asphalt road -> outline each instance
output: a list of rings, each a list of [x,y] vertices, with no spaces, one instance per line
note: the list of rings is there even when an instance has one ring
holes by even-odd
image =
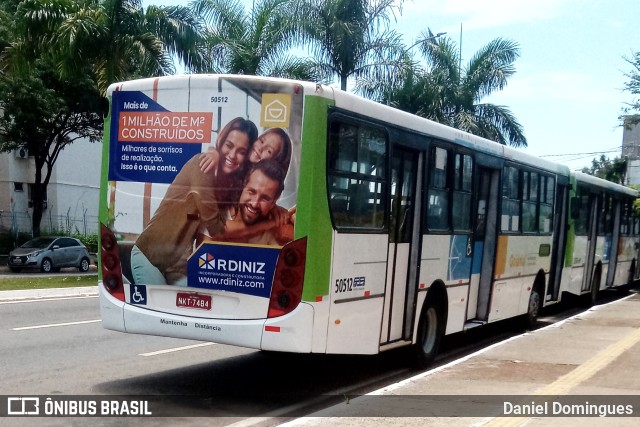
[[[218,426],[240,423],[235,426],[272,425],[309,413],[342,399],[344,394],[366,393],[416,374],[410,367],[408,352],[400,350],[373,356],[345,356],[273,354],[223,345],[168,338],[125,334],[102,329],[97,296],[65,299],[0,302],[0,343],[0,395],[10,395],[159,396],[175,416],[195,415],[207,417],[206,425]],[[436,366],[460,357],[488,344],[521,333],[521,329],[498,324],[446,338],[443,344],[443,354],[436,362]],[[139,418],[48,418],[26,419],[9,418],[0,420],[2,425],[98,425],[144,425],[175,425],[178,420],[170,418],[143,419]],[[575,307],[568,310],[553,310],[542,319],[543,325],[575,313]],[[202,425],[202,418],[180,417],[179,425]]]
[[[99,321],[98,297],[43,300],[0,303],[0,343],[0,369],[2,376],[0,395],[42,395],[46,396],[73,395],[165,396],[166,403],[174,406],[176,415],[195,414],[209,417],[207,425],[227,425],[252,416],[283,416],[282,420],[302,414],[341,398],[342,393],[359,388],[369,388],[388,382],[400,373],[407,376],[411,370],[401,367],[400,353],[378,357],[357,357],[272,354],[229,346],[169,338],[125,334],[103,329]],[[78,421],[78,425],[121,425],[123,419],[105,418],[79,419],[44,418],[27,420],[14,418],[1,420],[3,425],[68,425]],[[127,424],[153,421],[153,425],[174,425],[170,418],[152,420],[127,419]],[[196,424],[197,418],[182,418],[180,425]],[[265,423],[272,426],[279,422],[272,420]]]

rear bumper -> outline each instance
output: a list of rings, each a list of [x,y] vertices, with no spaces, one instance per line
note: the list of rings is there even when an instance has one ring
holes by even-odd
[[[313,308],[310,304],[302,303],[292,312],[280,317],[269,319],[236,320],[222,319],[211,319],[178,315],[160,312],[125,303],[115,298],[104,288],[103,284],[99,281],[99,289],[102,323],[104,328],[123,332],[171,337],[213,342],[250,348],[268,350],[306,353],[311,352],[313,325]]]

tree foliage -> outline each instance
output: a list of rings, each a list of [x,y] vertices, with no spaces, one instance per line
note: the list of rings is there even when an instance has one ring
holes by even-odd
[[[73,78],[90,70],[94,75],[99,88],[104,94],[109,84],[136,76],[166,75],[175,73],[173,54],[189,68],[196,68],[202,60],[197,54],[201,27],[198,19],[189,8],[182,6],[161,7],[150,6],[143,10],[141,0],[110,0],[88,1],[53,0],[24,0],[19,4],[17,13],[19,28],[22,37],[14,42],[4,55],[7,62],[20,73],[37,58],[45,58],[53,64],[62,78]]]
[[[627,169],[627,159],[623,159],[617,157],[612,160],[608,158],[603,154],[598,158],[594,158],[590,167],[583,167],[582,172],[613,182],[624,185],[626,181]]]
[[[388,79],[401,59],[404,51],[400,34],[388,28],[388,23],[401,9],[402,1],[392,0],[301,0],[298,15],[300,19],[298,38],[308,48],[317,71],[327,80],[338,77],[342,91],[347,89],[348,78],[364,78],[382,80]]]
[[[204,60],[196,71],[203,72],[226,73],[269,76],[301,79],[306,80],[318,80],[310,61],[290,54],[289,50],[293,45],[297,29],[296,2],[291,0],[264,0],[257,2],[251,10],[246,10],[239,0],[197,0],[190,4],[195,13],[202,18],[206,25],[202,36],[203,40],[199,48]]]
[[[482,99],[494,92],[505,88],[508,80],[515,72],[514,62],[519,57],[519,48],[515,42],[499,38],[493,40],[476,52],[469,62],[463,66],[460,61],[459,50],[454,42],[448,37],[439,38],[428,30],[421,34],[421,40],[417,45],[424,58],[425,66],[414,60],[410,54],[410,49],[406,48],[401,67],[397,67],[397,73],[388,80],[365,80],[360,83],[361,90],[369,96],[381,102],[412,113],[503,144],[519,147],[527,147],[527,141],[522,127],[507,107],[483,102]]]
[[[31,197],[33,201],[33,234],[39,235],[44,201],[54,165],[62,150],[70,144],[80,139],[86,139],[91,142],[99,142],[102,132],[102,99],[94,81],[89,78],[69,80],[62,80],[50,64],[39,62],[33,69],[32,73],[25,75],[0,74],[0,151],[5,152],[18,149],[25,149],[35,162],[35,175]]]
[[[632,70],[624,75],[629,79],[625,84],[624,90],[630,93],[634,98],[623,110],[623,115],[620,116],[623,125],[630,127],[640,123],[640,52],[636,52],[631,58],[624,58],[632,66]]]

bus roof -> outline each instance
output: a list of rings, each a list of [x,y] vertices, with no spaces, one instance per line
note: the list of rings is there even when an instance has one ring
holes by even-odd
[[[575,171],[571,173],[575,178],[578,183],[582,183],[599,188],[605,190],[623,193],[631,197],[638,197],[639,193],[635,190],[631,188],[587,174],[581,172]]]
[[[398,126],[412,130],[422,134],[457,144],[465,147],[510,161],[526,164],[544,170],[569,177],[570,170],[567,166],[527,154],[513,148],[471,134],[385,105],[339,90],[335,90],[335,97],[336,107],[352,111],[360,112],[375,119],[393,123]]]

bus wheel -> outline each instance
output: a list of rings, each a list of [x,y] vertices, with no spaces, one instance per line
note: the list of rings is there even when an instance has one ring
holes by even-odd
[[[589,306],[593,306],[597,304],[599,294],[600,280],[600,271],[598,268],[592,277],[591,290],[589,302]]]
[[[417,339],[415,346],[416,366],[423,368],[429,366],[433,361],[438,351],[444,327],[443,326],[441,310],[436,301],[428,300],[425,305],[420,320]]]
[[[540,309],[540,295],[536,289],[533,289],[530,294],[527,312],[525,316],[525,327],[528,329],[533,329],[536,327],[539,313]]]

